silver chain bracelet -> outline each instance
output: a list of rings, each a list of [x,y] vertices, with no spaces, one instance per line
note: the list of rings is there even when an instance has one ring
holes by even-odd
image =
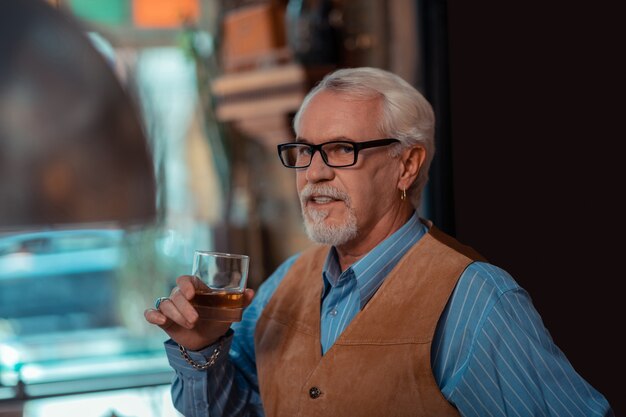
[[[224,337],[219,338],[219,344],[214,350],[206,363],[202,364],[195,362],[189,355],[185,347],[179,344],[178,344],[181,355],[185,360],[188,363],[194,368],[198,370],[205,370],[214,365],[221,352],[223,344]]]

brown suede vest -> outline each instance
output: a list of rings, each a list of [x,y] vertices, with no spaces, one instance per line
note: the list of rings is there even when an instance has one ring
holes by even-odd
[[[325,355],[321,355],[320,332],[320,311],[322,284],[322,269],[329,247],[317,246],[303,253],[292,266],[261,315],[256,327],[255,344],[258,375],[262,400],[267,417],[320,416],[332,417],[383,416],[459,416],[458,412],[442,395],[433,376],[430,359],[431,343],[438,320],[460,275],[472,261],[480,256],[433,227],[400,261],[365,307],[359,312]]]

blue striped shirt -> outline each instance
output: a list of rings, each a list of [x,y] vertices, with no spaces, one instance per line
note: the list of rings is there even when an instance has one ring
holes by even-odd
[[[458,409],[462,416],[614,416],[605,398],[578,375],[564,355],[553,342],[529,296],[505,271],[487,263],[473,262],[462,274],[440,319],[432,345],[431,359],[434,376],[445,398]],[[262,285],[252,303],[246,310],[242,321],[233,325],[234,336],[228,337],[225,348],[230,348],[230,355],[221,357],[213,367],[204,372],[195,370],[182,359],[175,344],[168,340],[164,346],[176,375],[172,385],[172,396],[175,407],[187,417],[204,416],[263,416],[255,365],[254,332],[257,319],[298,255],[295,255],[283,263]],[[330,252],[323,269],[324,288],[321,315],[321,350],[325,353],[355,316],[369,300],[402,256],[427,232],[415,213],[405,225],[342,273],[334,249]],[[204,363],[213,351],[213,346],[190,354],[194,360]]]

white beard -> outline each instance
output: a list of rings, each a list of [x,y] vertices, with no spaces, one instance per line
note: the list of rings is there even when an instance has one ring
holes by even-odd
[[[356,237],[358,232],[356,216],[352,207],[349,195],[335,188],[328,185],[313,185],[307,184],[300,194],[301,205],[305,228],[307,234],[310,239],[317,243],[338,246],[348,242]],[[331,197],[338,200],[342,200],[346,206],[347,212],[347,217],[342,224],[334,225],[329,225],[324,222],[330,213],[326,210],[318,210],[306,206],[307,199],[314,194],[320,194]]]

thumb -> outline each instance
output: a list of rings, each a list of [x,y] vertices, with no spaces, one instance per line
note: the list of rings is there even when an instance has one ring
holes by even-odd
[[[252,301],[255,295],[255,291],[253,289],[249,288],[246,288],[244,292],[244,297],[243,306],[244,308],[248,306]]]

